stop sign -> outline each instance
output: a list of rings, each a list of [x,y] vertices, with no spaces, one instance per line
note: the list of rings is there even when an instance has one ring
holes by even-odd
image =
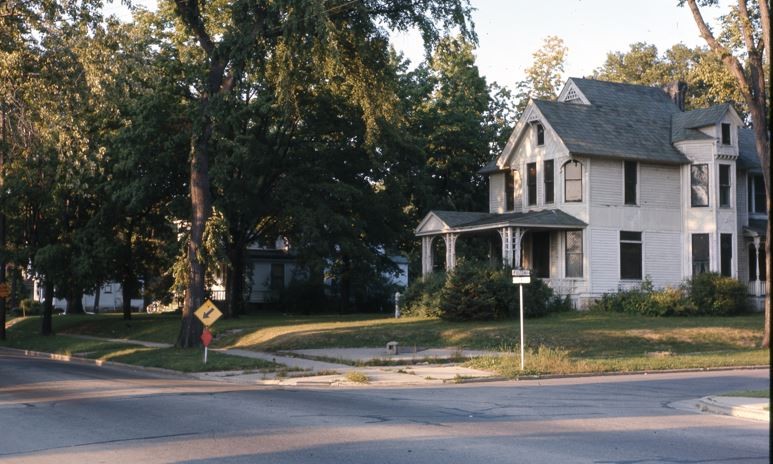
[[[208,328],[204,327],[201,337],[201,341],[206,348],[211,342],[213,338],[211,333]]]

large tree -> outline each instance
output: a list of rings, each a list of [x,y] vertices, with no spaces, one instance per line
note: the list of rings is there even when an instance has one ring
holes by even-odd
[[[363,118],[371,127],[384,111],[388,95],[378,79],[379,60],[373,60],[371,51],[388,41],[385,27],[401,30],[418,27],[427,43],[435,42],[441,29],[458,26],[464,34],[468,34],[469,8],[466,0],[366,0],[355,2],[341,0],[332,2],[312,1],[307,2],[246,0],[227,1],[174,0],[173,5],[183,43],[197,42],[198,48],[189,55],[202,74],[192,84],[196,104],[190,148],[190,186],[191,208],[190,235],[188,250],[188,281],[181,329],[177,344],[182,347],[196,346],[201,329],[192,312],[204,301],[205,271],[200,259],[206,222],[211,214],[209,164],[212,154],[211,145],[220,103],[243,77],[247,62],[266,60],[276,71],[280,99],[292,105],[297,91],[304,83],[295,63],[307,61],[300,57],[310,57],[320,73],[330,79],[342,79],[344,84],[351,85],[357,103],[364,109]]]
[[[748,109],[755,138],[756,149],[762,169],[767,196],[767,204],[768,218],[771,213],[770,156],[770,104],[768,100],[769,70],[771,63],[771,23],[770,6],[768,0],[740,0],[721,18],[722,28],[720,34],[716,36],[704,18],[701,8],[719,4],[717,0],[680,0],[680,5],[687,3],[703,38],[713,52],[719,56],[727,69],[735,78]],[[763,347],[770,348],[771,316],[771,303],[770,292],[766,292],[765,305],[765,323],[763,341]],[[770,280],[773,267],[771,260],[771,220],[767,226],[765,245],[767,275]]]
[[[526,78],[516,84],[518,103],[516,110],[518,116],[523,112],[530,98],[545,99],[551,100],[556,98],[564,82],[564,66],[568,49],[563,40],[557,36],[546,36],[541,47],[532,54],[533,60],[531,65],[525,69]]]

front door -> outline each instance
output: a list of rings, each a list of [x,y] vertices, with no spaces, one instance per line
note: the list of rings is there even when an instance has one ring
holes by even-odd
[[[550,278],[550,232],[532,232],[531,251],[531,255],[532,269],[534,276],[541,278]]]

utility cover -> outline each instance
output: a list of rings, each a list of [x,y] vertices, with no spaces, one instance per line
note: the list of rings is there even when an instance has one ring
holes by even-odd
[[[222,316],[222,312],[209,300],[207,300],[195,311],[194,315],[207,327],[212,325]]]

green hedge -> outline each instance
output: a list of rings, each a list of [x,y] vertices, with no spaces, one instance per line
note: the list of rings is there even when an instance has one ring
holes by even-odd
[[[439,317],[447,320],[460,321],[501,319],[519,314],[519,301],[517,287],[512,282],[510,270],[474,262],[462,262],[449,274],[435,273],[413,282],[401,298],[401,314],[407,316]],[[531,284],[524,287],[525,317],[537,317],[571,308],[569,299],[556,296],[551,288],[539,279],[533,279]]]
[[[605,294],[591,306],[591,310],[619,312],[649,316],[670,316],[715,315],[724,316],[741,314],[748,311],[746,286],[737,280],[714,273],[704,273],[686,281],[679,287],[671,287],[655,290],[650,279],[646,278],[638,288],[618,291],[617,293]]]

